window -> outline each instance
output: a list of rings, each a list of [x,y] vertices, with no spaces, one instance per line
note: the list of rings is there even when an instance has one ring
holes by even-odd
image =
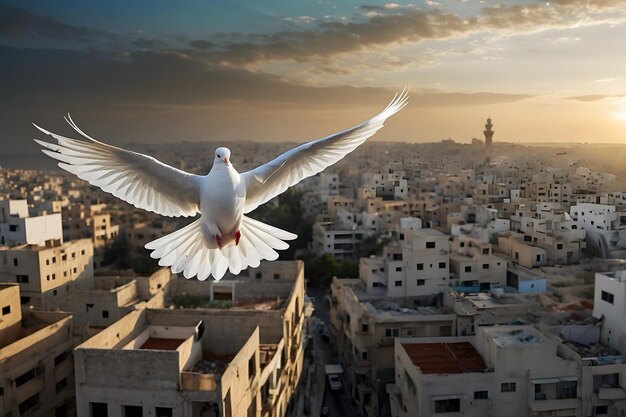
[[[74,267],[73,269],[73,273],[77,273],[77,267]]]
[[[464,269],[465,272],[471,272],[472,268],[471,270],[471,266],[465,266]]]
[[[10,305],[8,305],[3,307],[2,308],[2,316],[7,315],[11,313],[11,310]]]
[[[563,249],[563,244],[557,244],[557,250],[559,250]]]
[[[171,417],[173,416],[173,412],[172,408],[162,407],[156,407],[155,410],[155,417]]]
[[[482,269],[489,269],[489,264],[482,264]]]
[[[255,276],[256,279],[262,279],[262,276],[261,272],[257,272]]]
[[[64,352],[58,355],[54,358],[54,363],[55,367],[62,363],[67,359],[69,355],[67,351]]]
[[[395,268],[396,272],[401,272],[402,271],[402,267],[397,267]]]
[[[34,368],[30,370],[19,376],[15,379],[15,383],[16,387],[19,387],[25,384],[35,378],[35,370]]]
[[[280,279],[280,274],[277,273],[273,275],[273,279],[276,279],[274,280]]]
[[[57,382],[55,388],[57,393],[58,392],[60,391],[67,386],[67,379],[66,377]]]
[[[36,393],[36,394],[30,397],[21,403],[19,405],[19,411],[21,415],[25,413],[39,404],[39,393]]]
[[[86,253],[84,249],[82,250],[81,251],[81,255],[85,255],[85,253]]]
[[[399,333],[399,329],[397,328],[387,328],[385,331],[385,337],[397,337]]]
[[[614,304],[614,295],[605,291],[602,291],[601,294],[601,298],[602,300],[611,304]]]
[[[541,255],[539,254],[536,255],[536,260],[537,262],[541,262]]]
[[[482,250],[482,254],[488,255],[489,253],[489,248],[483,248]]]
[[[400,280],[396,280],[395,283],[395,287],[401,287],[402,285],[402,281]]]
[[[422,263],[418,263],[417,266],[417,270],[423,270],[424,268],[424,264]]]
[[[620,386],[620,380],[619,373],[612,373],[614,374],[594,375],[593,378],[593,392],[598,393],[600,387],[604,387],[617,388]]]
[[[57,294],[57,290],[55,290],[57,289],[53,290],[53,296],[56,296]]]
[[[362,324],[361,328],[362,332],[368,332],[369,328],[368,324]]]
[[[501,392],[505,393],[506,392],[515,392],[516,390],[516,383],[514,382],[509,382],[505,383],[502,383],[501,386]]]
[[[435,400],[435,413],[443,413],[460,412],[460,399],[450,399],[446,400]]]
[[[484,390],[485,391],[475,391],[474,394],[474,399],[488,399],[488,391]]]
[[[56,257],[52,257],[52,263],[56,263]]]
[[[123,412],[123,417],[143,417],[143,413],[142,406],[124,405],[123,408],[124,414]]]
[[[14,231],[13,232],[18,230],[18,226],[16,225],[10,225],[9,228],[10,231]]]
[[[608,406],[606,405],[602,405],[604,406],[597,406],[596,405],[594,414],[597,415],[603,415],[608,414]]]
[[[102,318],[109,318],[109,314],[108,310],[103,310],[102,313]]]
[[[367,360],[368,358],[368,352],[365,351],[361,353],[361,356],[362,360]]]
[[[445,269],[446,267],[446,262],[439,262],[439,268],[441,269]]]
[[[48,259],[46,259],[46,265],[50,265],[50,260]]]
[[[29,281],[29,276],[27,275],[16,275],[16,279],[18,283],[28,283]]]
[[[426,242],[426,248],[429,249],[435,248],[436,246],[435,242],[431,242],[433,241],[430,242]]]
[[[18,259],[16,258],[14,258],[13,261],[14,266],[18,266]]]
[[[421,286],[425,285],[425,280],[423,279],[418,279],[417,282],[417,286]]]
[[[563,381],[565,382],[560,382],[556,384],[556,388],[557,394],[556,392],[557,399],[569,399],[576,398],[577,394],[577,381]]]
[[[20,303],[22,304],[26,304],[30,302],[31,298],[32,297],[26,296],[21,296],[20,299]]]

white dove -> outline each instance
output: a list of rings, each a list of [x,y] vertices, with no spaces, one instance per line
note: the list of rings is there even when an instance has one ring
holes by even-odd
[[[279,258],[275,249],[284,250],[290,246],[284,240],[294,240],[296,235],[253,219],[245,215],[304,179],[320,172],[340,160],[380,129],[387,118],[399,111],[406,105],[408,96],[406,90],[396,96],[382,112],[365,122],[342,132],[303,144],[284,153],[273,160],[250,171],[241,174],[232,166],[230,149],[222,147],[216,149],[214,163],[209,173],[204,176],[188,173],[165,164],[150,156],[109,145],[92,138],[79,129],[68,114],[66,120],[75,130],[90,141],[71,139],[51,133],[34,124],[40,131],[56,139],[56,144],[34,139],[43,147],[42,152],[60,161],[59,167],[137,207],[166,216],[194,216],[200,212],[200,218],[183,228],[146,244],[147,249],[152,250],[151,257],[159,260],[159,265],[171,267],[173,273],[182,273],[188,279],[195,276],[202,281],[212,275],[219,281],[229,269],[234,275],[249,267],[258,267],[262,259],[273,260]]]

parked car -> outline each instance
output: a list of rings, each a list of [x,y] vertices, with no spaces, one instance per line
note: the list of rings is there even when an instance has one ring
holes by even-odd
[[[328,381],[331,389],[334,390],[339,390],[342,388],[342,384],[340,379],[338,375],[334,374],[330,374],[329,376],[328,374]]]

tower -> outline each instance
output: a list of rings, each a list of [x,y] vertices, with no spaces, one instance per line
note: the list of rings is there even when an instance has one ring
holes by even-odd
[[[484,136],[485,134],[485,143],[488,147],[492,145],[492,139],[495,132],[492,129],[493,125],[492,124],[492,120],[489,116],[485,125]]]

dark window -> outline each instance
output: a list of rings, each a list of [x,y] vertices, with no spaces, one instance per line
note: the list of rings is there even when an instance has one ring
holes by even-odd
[[[89,407],[91,412],[91,417],[109,417],[109,408],[106,403],[89,403]]]
[[[15,232],[13,231],[17,231],[18,227],[17,225],[10,225],[9,228],[9,230]]]
[[[11,313],[11,310],[10,305],[8,305],[3,307],[2,308],[2,315],[6,315]]]
[[[471,272],[472,268],[471,270],[471,266],[465,266],[464,268],[465,272]]]
[[[24,414],[25,413],[39,404],[39,393],[36,393],[36,394],[30,397],[21,403],[19,405],[19,410],[20,414]]]
[[[418,279],[417,282],[417,286],[421,286],[425,285],[425,280],[423,279]]]
[[[440,262],[439,264],[439,268],[441,269],[445,269],[446,267],[446,262]]]
[[[63,362],[67,359],[69,355],[67,351],[64,352],[56,356],[54,360],[54,365],[57,366]]]
[[[536,256],[536,261],[539,262],[541,261],[541,256],[542,255],[538,254]]]
[[[482,267],[482,269],[489,269],[489,264],[483,264]]]
[[[514,382],[510,382],[506,383],[502,383],[501,386],[501,392],[515,392],[516,390],[516,383]]]
[[[362,332],[368,332],[369,329],[368,324],[362,324]]]
[[[400,287],[402,286],[402,282],[401,280],[397,280],[396,282],[395,280],[395,285],[396,287]]]
[[[107,310],[103,310],[102,313],[102,318],[109,318],[109,312]]]
[[[67,386],[67,378],[64,378],[62,379],[56,383],[56,392],[58,392],[60,391]]]
[[[435,401],[435,413],[443,413],[460,412],[460,399],[450,399],[448,400],[439,400]]]
[[[396,272],[401,272],[402,271],[402,267],[397,267],[395,268]]]
[[[397,328],[389,328],[385,330],[385,336],[388,337],[397,337],[399,333],[399,329]]]
[[[605,291],[602,291],[601,294],[601,298],[602,300],[611,304],[614,304],[614,295]]]
[[[16,278],[18,283],[28,283],[29,281],[29,276],[27,275],[17,275]]]
[[[435,242],[426,242],[426,248],[431,249],[436,247]]]
[[[18,266],[18,259],[16,258],[13,259],[14,266]]]
[[[173,412],[172,408],[162,407],[156,407],[155,410],[155,417],[171,417],[173,416]]]
[[[424,264],[422,263],[418,263],[417,266],[417,270],[423,270],[424,268]]]
[[[488,255],[489,253],[489,248],[483,248],[482,251],[483,254]]]
[[[20,302],[21,304],[25,304],[29,302],[30,302],[31,298],[27,296],[21,296],[20,298]]]
[[[273,279],[280,279],[280,274],[277,274],[277,273],[273,275]]]
[[[15,383],[16,387],[18,387],[25,384],[31,380],[34,379],[35,375],[35,370],[34,368],[30,370],[19,376],[15,379]]]
[[[557,244],[557,248],[558,250],[563,249],[563,244]]]
[[[566,381],[564,382],[560,382],[556,384],[557,399],[569,399],[576,398],[577,394],[577,381]]]
[[[257,272],[255,276],[257,280],[258,279],[261,279],[262,277],[262,276],[261,272]]]
[[[606,405],[602,405],[604,406],[597,406],[596,405],[594,414],[597,415],[603,415],[608,414],[608,406]]]
[[[484,390],[485,391],[475,391],[474,394],[474,399],[488,399],[488,391]]]
[[[124,405],[123,408],[124,414],[123,412],[123,417],[143,417],[143,415],[142,406]]]

